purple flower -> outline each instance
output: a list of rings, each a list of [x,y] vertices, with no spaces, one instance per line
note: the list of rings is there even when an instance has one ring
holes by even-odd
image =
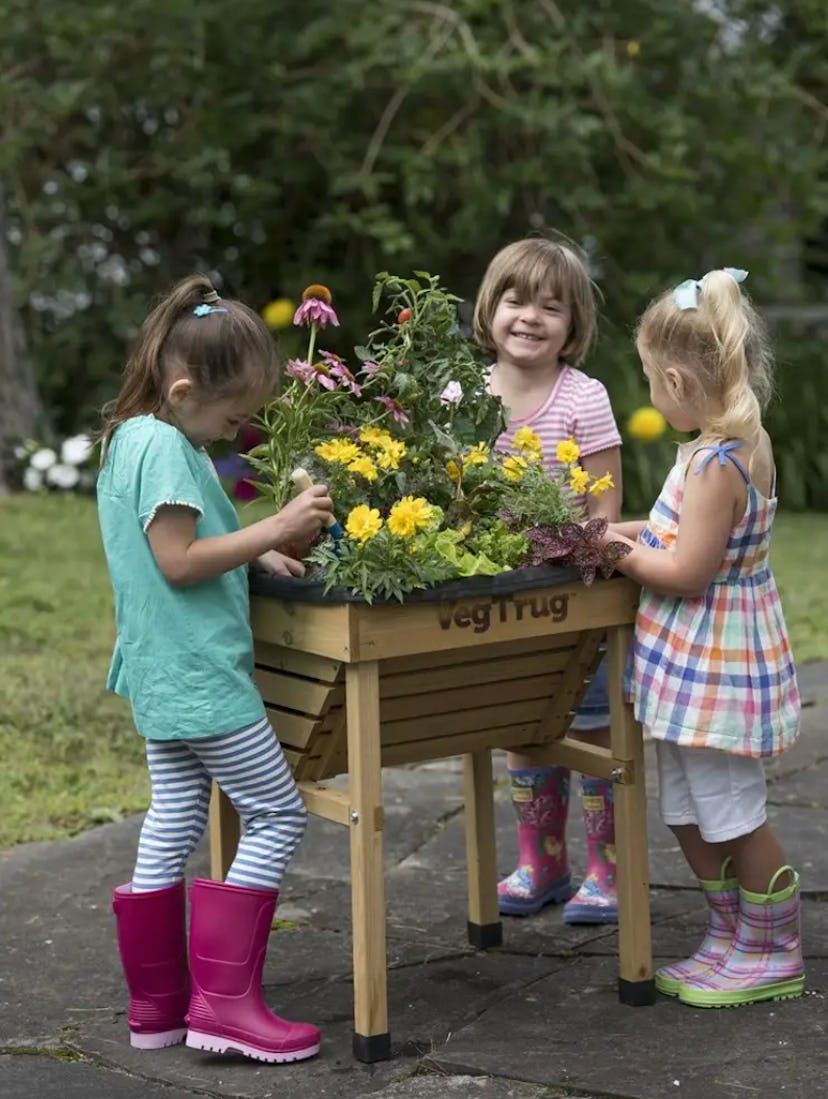
[[[293,321],[294,325],[301,326],[308,326],[315,325],[322,329],[329,324],[339,326],[338,318],[332,306],[320,299],[314,298],[308,298],[297,308]]]
[[[372,361],[368,361],[362,364],[361,372],[366,374],[371,375],[381,371],[383,366]]]
[[[409,416],[404,411],[398,402],[387,396],[380,396],[375,399],[383,404],[392,414],[394,420],[403,426],[407,425],[410,421]]]
[[[290,377],[297,379],[307,386],[311,383],[315,375],[314,368],[308,363],[302,360],[289,359],[284,372]]]
[[[352,373],[341,358],[333,353],[322,351],[320,353],[330,369],[330,372],[334,377],[339,378],[344,388],[349,389],[357,396],[361,396],[361,389]]]

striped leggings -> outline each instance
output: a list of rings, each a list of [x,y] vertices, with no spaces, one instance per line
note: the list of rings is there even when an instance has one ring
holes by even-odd
[[[229,798],[241,819],[243,831],[236,855],[225,882],[260,889],[278,889],[288,863],[304,833],[308,815],[279,744],[267,718],[226,735],[187,740],[147,741],[146,750],[152,788],[151,804],[142,827],[132,885],[134,892],[157,890],[182,880],[185,864],[206,828],[212,779],[216,781]]]

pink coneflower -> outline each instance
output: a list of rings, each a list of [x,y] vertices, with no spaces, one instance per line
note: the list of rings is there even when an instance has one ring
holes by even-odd
[[[290,359],[285,368],[285,373],[290,377],[300,380],[304,385],[308,386],[314,378],[315,374],[314,368],[308,363],[302,360]]]
[[[302,303],[297,309],[293,319],[294,326],[309,326],[314,325],[322,329],[329,324],[339,326],[338,318],[330,303],[332,299],[329,289],[320,284],[313,284],[304,290],[302,296]]]
[[[317,362],[312,366],[313,374],[313,378],[324,388],[330,390],[335,389],[337,384],[335,380],[331,375],[329,368],[322,362]]]
[[[362,364],[361,371],[362,373],[370,375],[380,372],[382,369],[381,365],[372,361],[367,361]]]
[[[332,375],[340,380],[344,388],[349,389],[357,396],[361,396],[361,389],[352,373],[341,358],[335,354],[325,351],[320,351],[321,355],[328,365]]]
[[[403,426],[407,425],[410,421],[409,416],[404,411],[397,401],[387,396],[380,396],[375,399],[383,404],[392,414],[394,420]]]

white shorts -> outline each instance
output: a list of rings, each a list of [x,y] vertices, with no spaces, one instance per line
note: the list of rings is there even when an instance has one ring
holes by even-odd
[[[766,822],[766,781],[762,759],[734,755],[717,749],[684,747],[660,740],[656,743],[658,767],[661,817],[666,825],[671,826],[696,824],[707,843],[722,843],[748,834]]]

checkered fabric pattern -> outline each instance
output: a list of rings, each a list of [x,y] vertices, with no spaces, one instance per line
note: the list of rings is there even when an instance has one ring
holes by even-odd
[[[703,597],[678,599],[643,590],[636,624],[632,691],[636,717],[654,737],[689,747],[709,747],[751,757],[769,757],[781,753],[796,740],[799,730],[800,702],[795,670],[777,587],[768,563],[771,531],[778,500],[762,496],[731,452],[741,444],[726,443],[708,447],[683,446],[641,533],[642,543],[669,551],[676,541],[688,462],[698,450],[710,451],[708,460],[733,461],[747,482],[747,503],[744,516],[731,532],[722,566]]]
[[[757,894],[741,889],[738,921],[730,948],[714,968],[699,976],[683,981],[678,995],[683,1001],[693,1003],[696,998],[703,1000],[705,992],[719,998],[723,1007],[737,996],[741,1002],[750,994],[779,987],[785,993],[799,994],[794,983],[800,982],[804,972],[800,924],[799,876],[792,871],[793,884],[778,893]],[[715,1001],[708,997],[709,1006],[718,1006]],[[708,1006],[701,1001],[698,1006]]]
[[[690,981],[707,975],[723,958],[731,946],[737,923],[739,911],[739,888],[737,878],[723,878],[717,881],[699,881],[708,907],[708,923],[705,937],[696,951],[686,960],[662,967],[656,972],[656,987],[662,994],[677,996],[682,982]]]

